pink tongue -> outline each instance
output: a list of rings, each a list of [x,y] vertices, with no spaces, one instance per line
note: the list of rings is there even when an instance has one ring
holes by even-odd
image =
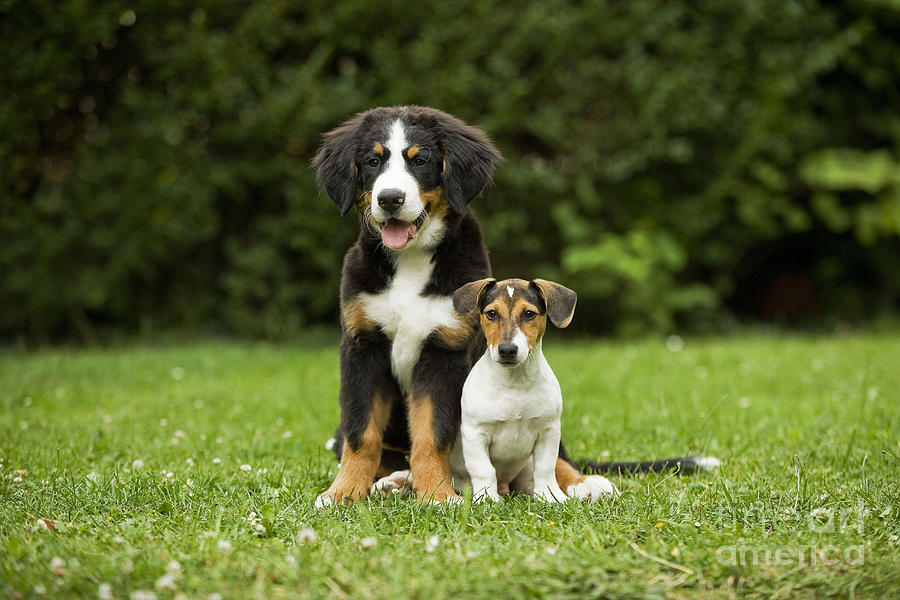
[[[391,248],[401,248],[405,246],[410,236],[415,233],[415,225],[411,223],[407,223],[394,219],[389,219],[385,224],[381,231],[382,238],[385,245]]]

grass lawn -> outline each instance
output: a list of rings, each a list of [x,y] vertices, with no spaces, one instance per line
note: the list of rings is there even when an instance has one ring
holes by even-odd
[[[900,335],[825,338],[756,336],[717,340],[574,343],[555,332],[544,350],[564,387],[563,436],[572,455],[580,458],[645,459],[690,453],[711,453],[724,461],[719,472],[689,477],[665,475],[613,478],[624,495],[616,502],[546,505],[523,496],[493,505],[423,506],[397,496],[315,511],[312,502],[336,473],[336,463],[324,446],[337,422],[338,357],[334,345],[311,348],[212,343],[174,347],[0,352],[0,597],[198,598],[361,597],[369,598],[592,597],[885,597],[900,590]]]

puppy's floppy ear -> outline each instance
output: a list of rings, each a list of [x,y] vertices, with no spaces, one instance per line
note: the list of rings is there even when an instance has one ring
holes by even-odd
[[[464,317],[478,308],[485,293],[490,286],[496,283],[496,280],[492,278],[487,278],[468,283],[462,286],[455,291],[452,296],[452,302],[454,310],[459,318]]]
[[[358,171],[355,163],[356,141],[364,119],[364,112],[356,115],[323,136],[323,142],[312,162],[312,166],[317,170],[317,182],[319,186],[340,209],[342,216],[346,214],[355,203],[358,189]]]
[[[443,154],[442,184],[445,198],[455,213],[462,215],[467,205],[477,196],[492,177],[494,165],[502,160],[500,152],[481,131],[464,123],[455,117],[435,111],[435,128]]]
[[[570,289],[557,283],[540,279],[536,279],[531,282],[538,290],[545,301],[549,318],[554,325],[560,328],[564,328],[569,325],[573,317],[578,295]]]

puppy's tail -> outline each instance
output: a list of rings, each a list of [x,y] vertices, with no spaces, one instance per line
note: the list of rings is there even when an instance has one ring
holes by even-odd
[[[685,474],[708,471],[713,471],[721,465],[721,461],[715,457],[709,456],[689,456],[650,461],[628,462],[611,462],[575,461],[574,464],[584,473],[588,474],[611,473],[620,475],[627,474],[673,471]]]

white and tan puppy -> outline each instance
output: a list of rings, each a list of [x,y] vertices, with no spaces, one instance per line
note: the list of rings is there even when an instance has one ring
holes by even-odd
[[[538,279],[533,281],[481,279],[462,286],[452,296],[454,310],[460,319],[478,319],[487,344],[486,350],[470,371],[462,390],[460,431],[451,454],[452,485],[459,490],[470,481],[477,501],[496,500],[512,491],[530,493],[548,502],[563,501],[570,497],[592,500],[616,497],[620,493],[609,480],[599,475],[578,475],[564,491],[559,485],[560,431],[562,396],[559,383],[543,354],[541,344],[548,321],[562,329],[571,323],[577,298],[575,292],[557,283]],[[391,492],[409,490],[411,484],[409,471],[397,471],[375,483],[373,491]]]
[[[532,281],[509,279],[497,283],[493,278],[468,283],[453,294],[454,309],[460,317],[479,311],[481,327],[487,342],[487,350],[471,370],[463,388],[460,441],[454,449],[451,463],[458,467],[460,453],[477,499],[499,500],[500,495],[513,491],[532,493],[546,501],[564,501],[568,496],[558,485],[555,472],[560,445],[561,387],[542,351],[542,340],[548,321],[560,328],[567,327],[572,320],[577,298],[575,292],[557,283],[539,279]],[[589,483],[597,489],[595,495],[614,497],[619,491],[604,477],[594,476]]]

